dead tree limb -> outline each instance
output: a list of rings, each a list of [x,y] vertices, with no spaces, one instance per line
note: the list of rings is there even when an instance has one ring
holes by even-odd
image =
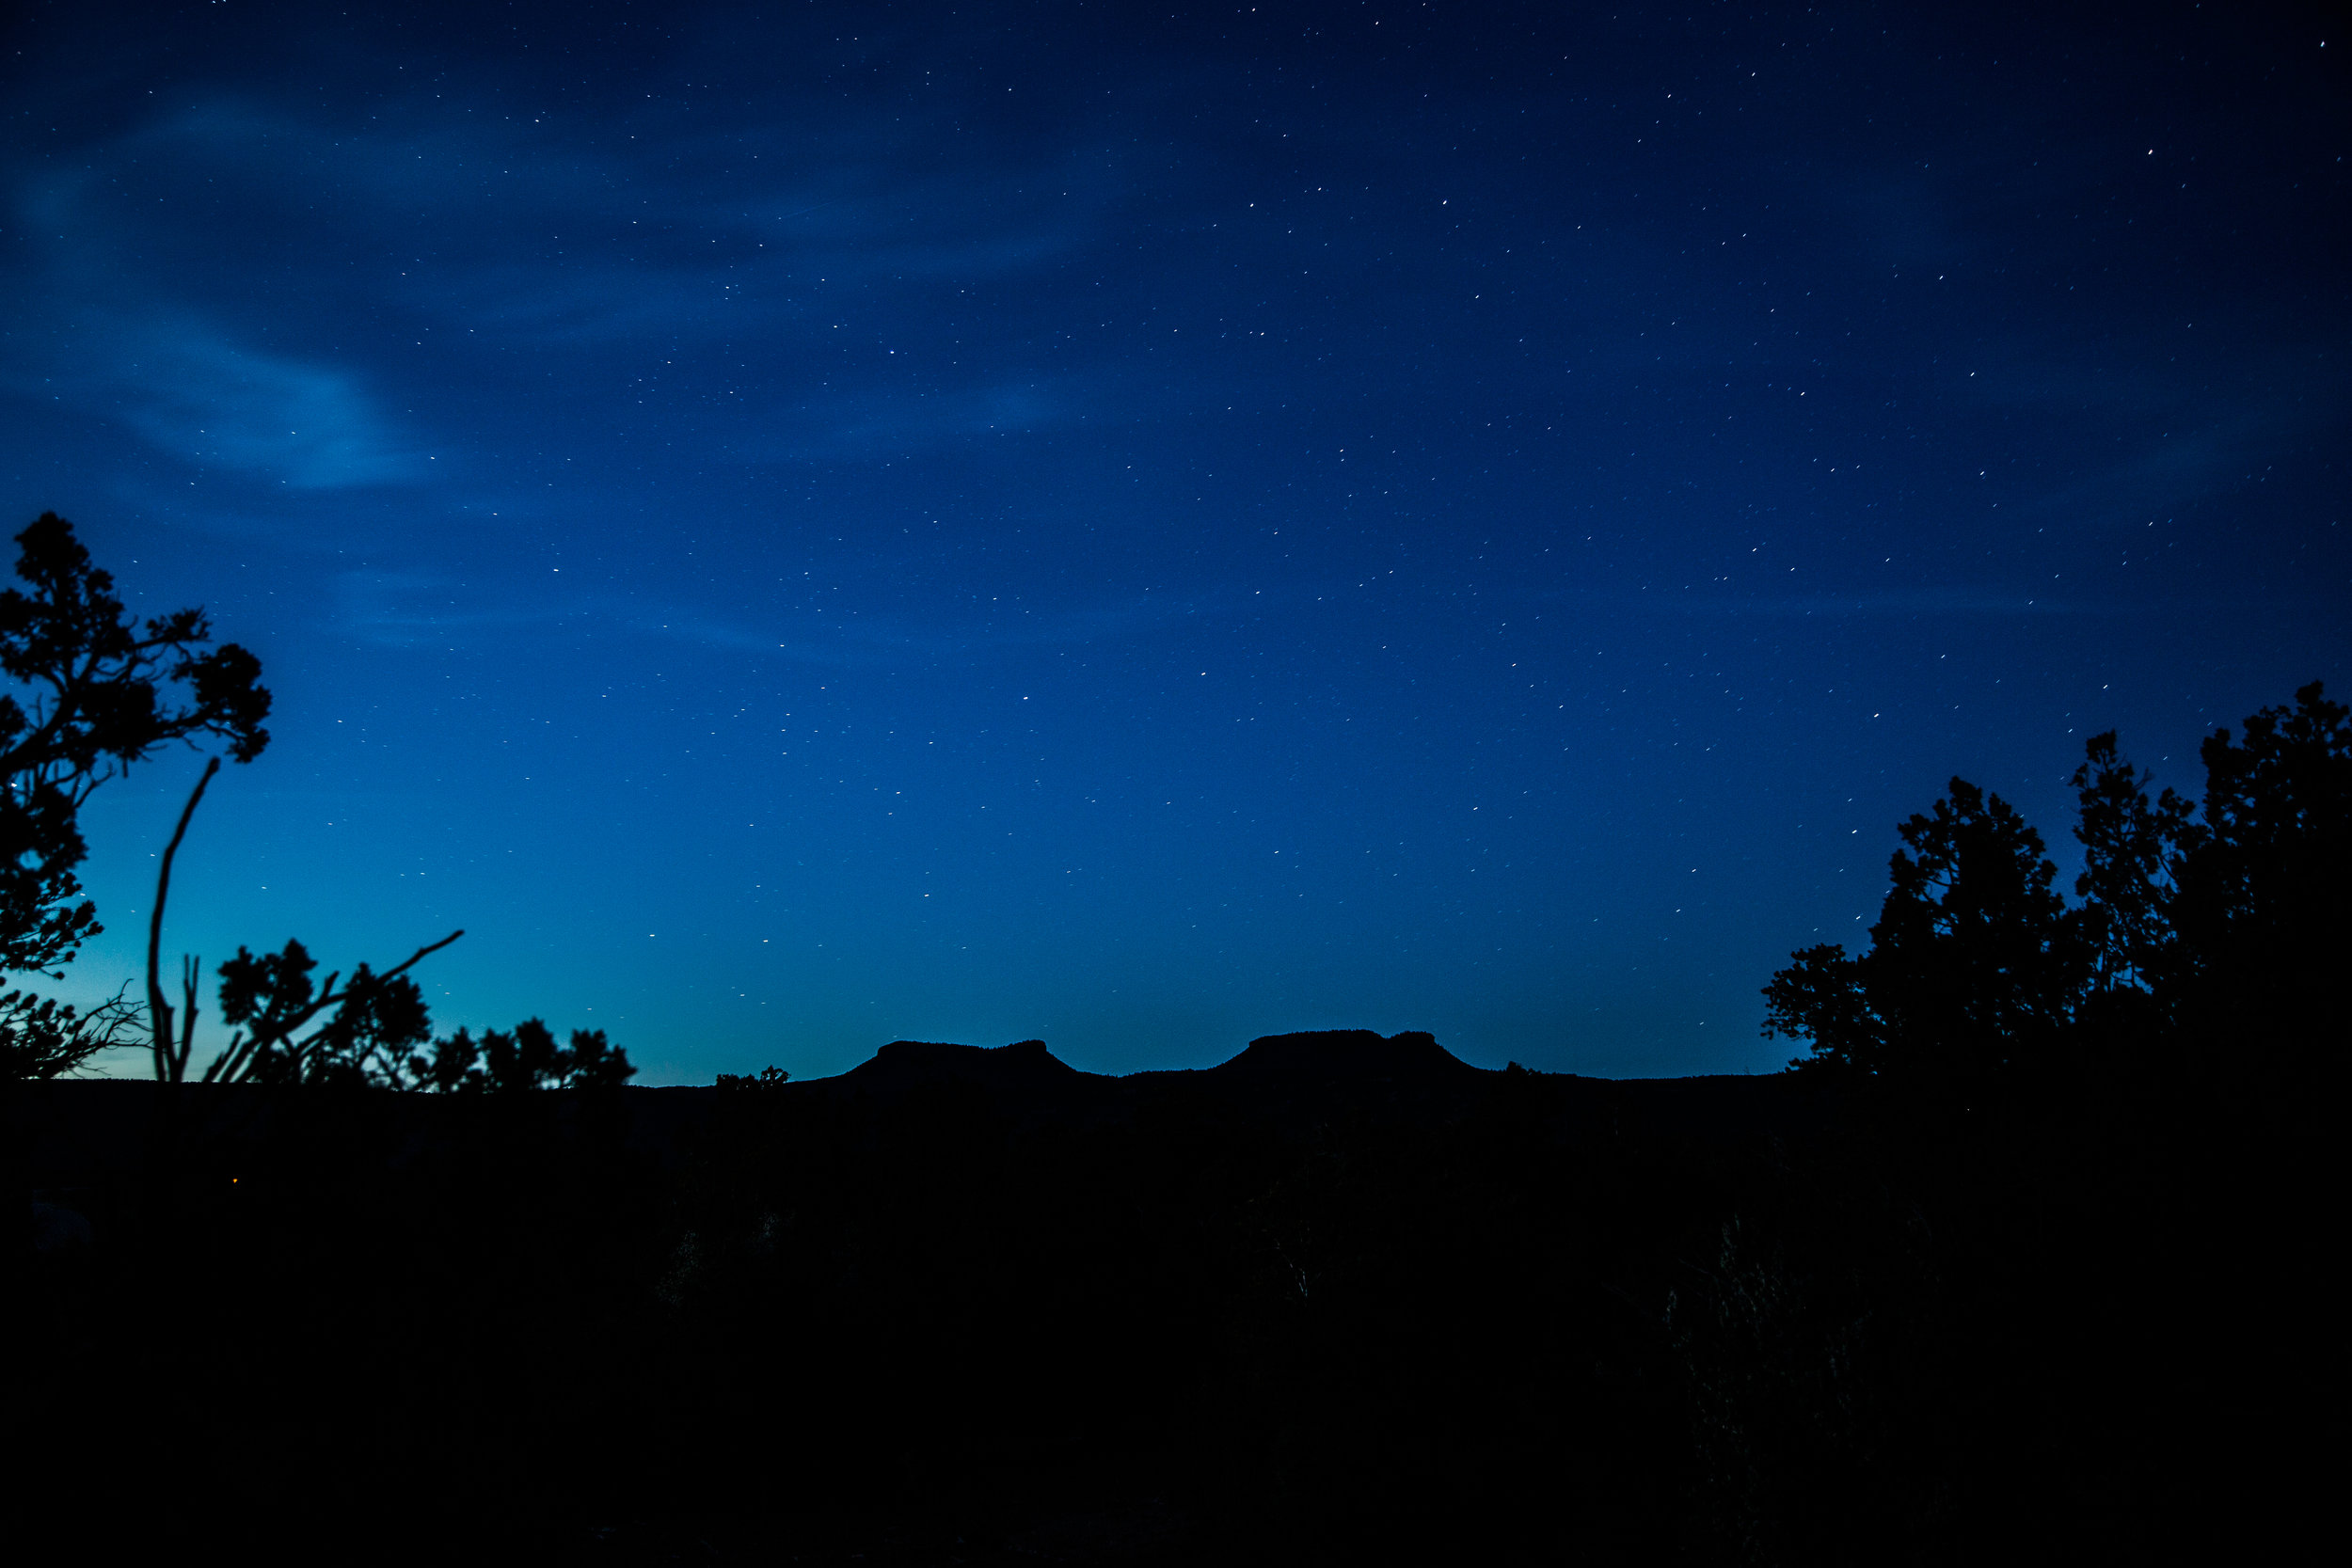
[[[176,1083],[183,1080],[192,1037],[195,1012],[193,984],[187,987],[187,1015],[182,1037],[175,1037],[173,1010],[165,1000],[159,974],[160,938],[173,862],[197,807],[221,765],[218,756],[211,757],[181,814],[174,832],[161,858],[156,892],[151,911],[147,959],[147,986],[154,1070],[157,1080]],[[189,977],[183,963],[183,978]]]

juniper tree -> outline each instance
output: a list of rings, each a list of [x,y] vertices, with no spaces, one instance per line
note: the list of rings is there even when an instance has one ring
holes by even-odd
[[[214,645],[204,611],[191,608],[141,621],[125,611],[109,573],[96,567],[68,521],[46,512],[16,536],[20,584],[0,596],[0,975],[36,974],[54,979],[102,927],[76,874],[87,854],[77,815],[95,789],[175,743],[220,742],[233,760],[248,763],[267,747],[270,700],[255,656],[235,642]],[[0,991],[0,1073],[53,1077],[119,1038],[124,1009],[114,1006],[87,1015],[21,990]]]

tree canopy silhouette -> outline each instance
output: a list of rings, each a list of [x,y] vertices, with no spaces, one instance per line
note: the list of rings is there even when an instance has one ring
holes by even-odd
[[[2092,949],[2093,983],[2103,992],[2146,991],[2163,973],[2173,948],[2174,874],[2179,858],[2197,836],[2191,803],[2168,787],[2153,801],[2147,793],[2153,779],[2122,756],[2114,731],[2093,736],[2086,745],[2086,760],[2071,777],[2081,805],[2074,836],[2082,846],[2086,862],[2074,889],[2084,901],[2084,933]]]
[[[46,513],[16,536],[21,551],[15,570],[25,586],[0,593],[0,668],[28,694],[0,693],[0,971],[48,970],[71,958],[82,941],[98,930],[94,907],[82,900],[74,871],[87,853],[76,821],[79,808],[99,785],[173,741],[217,736],[238,762],[250,762],[271,738],[262,723],[272,705],[256,657],[235,642],[210,647],[210,626],[200,609],[184,610],[137,625],[114,594],[111,575],[96,567],[64,518]]]
[[[2341,958],[2346,876],[2352,869],[2352,709],[2326,699],[2316,681],[2297,691],[2295,708],[2265,708],[2245,721],[2243,740],[2233,743],[2226,727],[2206,739],[2200,751],[2208,774],[2201,822],[2183,833],[2173,878],[2179,888],[2175,923],[2181,949],[2169,978],[2182,988],[2244,968],[2270,970]]]
[[[2005,800],[1956,777],[1929,815],[1915,815],[1898,829],[1904,845],[1890,860],[1892,881],[1867,952],[1854,958],[1834,944],[1807,949],[1767,988],[1768,1031],[1810,1037],[1817,1060],[1878,1072],[1895,1065],[1946,1078],[1969,1079],[1994,1072],[2068,1019],[2090,964],[2080,924],[2051,886],[2057,873],[2040,836]]]
[[[125,611],[109,574],[95,566],[67,520],[46,512],[17,535],[19,586],[0,594],[0,668],[14,689],[0,691],[0,973],[56,974],[101,927],[75,873],[87,853],[77,814],[95,788],[175,741],[221,740],[237,762],[249,762],[267,746],[270,702],[256,657],[235,642],[212,646],[209,623],[199,608],[138,622]],[[89,1016],[21,991],[0,993],[0,1069],[9,1076],[53,1076],[120,1038],[126,1008],[100,1008]]]
[[[1765,1034],[1809,1040],[1811,1054],[1793,1063],[1921,1081],[1977,1082],[2042,1059],[2088,1008],[2129,1006],[2157,1025],[2197,1011],[2205,1025],[2303,1022],[2322,975],[2344,958],[2344,885],[2352,869],[2352,714],[2314,682],[2297,690],[2294,707],[2265,708],[2247,720],[2240,742],[2222,728],[2201,748],[2208,780],[2201,810],[2169,788],[2151,797],[2152,779],[2124,757],[2114,731],[2091,737],[2074,778],[2084,862],[2074,909],[2052,887],[2057,873],[2039,834],[2004,801],[1956,777],[1946,799],[1904,824],[1871,948],[1856,957],[1831,943],[1801,950],[1766,988]]]

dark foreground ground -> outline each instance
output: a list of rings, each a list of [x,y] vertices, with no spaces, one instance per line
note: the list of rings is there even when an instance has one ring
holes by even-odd
[[[2337,1387],[2325,1112],[2153,1069],[2080,1071],[1998,1104],[1912,1104],[1807,1076],[1626,1083],[1468,1069],[1422,1035],[1275,1037],[1215,1070],[1104,1079],[1072,1071],[1033,1043],[993,1051],[901,1043],[843,1078],[783,1086],[458,1097],[52,1082],[7,1090],[8,1179],[34,1200],[15,1257],[13,1417],[31,1518],[86,1560],[133,1549],[330,1561],[992,1563],[2153,1560],[2238,1554],[2299,1523],[2295,1499],[2327,1497]]]

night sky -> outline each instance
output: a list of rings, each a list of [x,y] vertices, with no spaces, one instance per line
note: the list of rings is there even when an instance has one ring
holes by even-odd
[[[2197,739],[2315,678],[2352,684],[2352,539],[2347,539],[2349,38],[2185,4],[1924,17],[1901,6],[687,6],[113,7],[20,8],[0,60],[0,522],[65,514],[141,612],[198,604],[263,660],[276,743],[215,784],[180,859],[166,949],[218,958],[298,936],[331,968],[469,931],[419,973],[439,1024],[603,1026],[654,1084],[777,1066],[829,1074],[899,1037],[993,1044],[1030,1037],[1093,1071],[1211,1065],[1266,1032],[1425,1028],[1468,1061],[1620,1076],[1774,1069],[1794,1048],[1759,1037],[1760,987],[1797,945],[1864,939],[1901,820],[1960,773],[2018,802],[2070,867],[2068,772],[2103,728],[2171,784],[2198,785]],[[170,753],[92,800],[86,879],[110,927],[58,990],[85,1000],[140,972],[154,861],[200,759]]]

